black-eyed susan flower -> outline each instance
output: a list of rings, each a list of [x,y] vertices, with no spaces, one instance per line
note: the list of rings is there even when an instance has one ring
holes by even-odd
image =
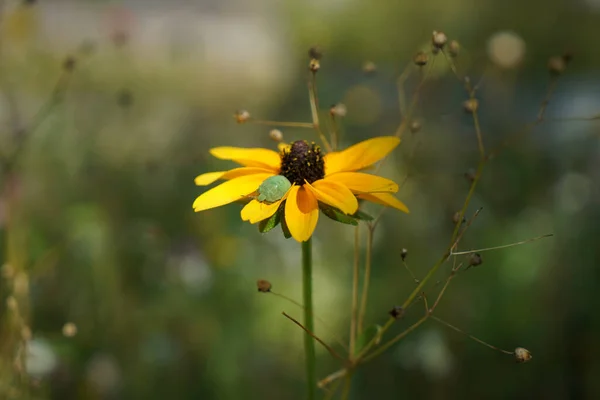
[[[380,137],[364,141],[341,151],[323,154],[318,145],[302,140],[296,141],[287,146],[282,146],[279,153],[268,149],[254,148],[220,147],[211,149],[210,153],[217,158],[236,162],[243,166],[227,171],[205,173],[195,178],[195,183],[200,186],[210,185],[218,180],[226,181],[200,195],[193,203],[193,207],[196,212],[202,211],[245,199],[249,201],[241,211],[241,219],[254,224],[268,219],[281,212],[282,223],[294,239],[300,242],[307,241],[312,235],[317,224],[320,208],[338,211],[346,215],[354,215],[358,210],[360,199],[395,208],[408,213],[407,207],[391,193],[398,192],[398,185],[391,180],[361,171],[370,167],[390,153],[401,141],[395,137]],[[287,179],[292,186],[274,202],[259,201],[258,189],[265,180],[279,174]]]

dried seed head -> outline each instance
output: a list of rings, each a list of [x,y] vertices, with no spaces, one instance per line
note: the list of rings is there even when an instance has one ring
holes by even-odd
[[[475,180],[476,175],[476,171],[472,168],[471,168],[464,173],[464,177],[471,183]]]
[[[260,280],[257,281],[257,287],[259,292],[265,293],[270,292],[272,286],[270,282],[269,281],[260,279]]]
[[[564,56],[554,56],[549,59],[548,64],[548,69],[551,74],[556,76],[561,74],[565,71],[566,67],[566,62]]]
[[[408,251],[406,248],[403,248],[401,251],[401,257],[402,261],[405,261],[406,257],[407,257]]]
[[[399,306],[395,306],[389,313],[393,318],[398,319],[402,318],[404,315],[404,310],[403,308]]]
[[[234,115],[235,120],[236,118],[236,122],[240,124],[243,123],[247,122],[250,118],[250,114],[248,111],[244,110],[238,110]]]
[[[419,132],[421,128],[421,123],[418,121],[412,121],[410,125],[410,130],[412,134]]]
[[[433,30],[432,37],[432,44],[434,48],[441,49],[445,46],[448,40],[446,34],[442,32],[434,31]]]
[[[481,265],[483,261],[481,255],[478,253],[471,253],[469,257],[469,266],[477,266]]]
[[[418,51],[413,58],[414,63],[419,66],[424,66],[427,64],[428,60],[428,54],[422,51]]]
[[[366,74],[372,74],[376,72],[377,68],[376,64],[371,61],[366,61],[363,65],[363,72]]]
[[[74,324],[75,323],[69,322],[65,324],[62,329],[62,332],[65,337],[72,337],[76,335],[78,330],[76,325]]]
[[[320,61],[317,59],[311,59],[309,63],[309,68],[313,73],[317,72],[320,68]]]
[[[531,353],[526,349],[521,347],[519,347],[515,349],[514,354],[517,362],[520,363],[524,363],[529,361],[533,358],[532,357]]]
[[[277,129],[274,129],[269,132],[269,137],[276,142],[279,143],[283,141],[283,135],[281,131]]]
[[[68,56],[63,62],[63,69],[68,72],[70,72],[74,70],[76,63],[76,59],[72,56]]]
[[[337,103],[339,104],[332,105],[330,108],[330,113],[332,116],[341,117],[345,117],[347,113],[347,109],[345,105],[341,103]]]
[[[312,47],[311,47],[308,52],[309,58],[312,59],[319,60],[322,58],[323,54],[323,49],[321,48],[322,47],[317,45]]]
[[[464,102],[463,103],[464,110],[468,113],[473,113],[477,111],[478,109],[478,100],[474,98],[470,99],[469,99]]]
[[[452,220],[454,223],[455,224],[459,222],[461,213],[462,212],[458,211],[456,212],[455,212],[452,218]],[[466,220],[463,216],[461,223],[465,223],[466,221]]]
[[[452,40],[448,45],[448,51],[450,56],[453,57],[457,57],[460,51],[460,45],[458,41],[454,40]]]

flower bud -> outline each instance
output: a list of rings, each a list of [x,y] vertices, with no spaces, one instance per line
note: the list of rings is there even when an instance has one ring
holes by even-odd
[[[408,251],[406,248],[403,248],[401,251],[401,257],[402,261],[405,261],[406,257],[407,257]]]
[[[474,98],[470,99],[469,99],[464,102],[463,103],[464,110],[468,113],[473,113],[477,111],[478,109],[478,100]]]
[[[432,39],[432,43],[434,47],[434,48],[441,49],[445,46],[448,40],[446,34],[442,32],[434,31],[433,30]]]
[[[554,56],[556,57],[551,57],[548,62],[548,69],[551,74],[556,76],[561,74],[565,71],[566,67],[566,61],[564,57]]]
[[[376,64],[371,61],[368,61],[363,64],[363,72],[366,74],[372,74],[376,72],[377,68]]]
[[[450,56],[453,57],[457,57],[460,51],[460,45],[457,40],[453,40],[449,43],[448,47],[448,51]]]
[[[428,61],[428,54],[422,51],[418,51],[413,58],[414,63],[419,66],[424,66],[426,65]]]
[[[526,349],[521,347],[517,347],[514,352],[515,358],[518,363],[524,363],[529,361],[533,358],[532,357],[531,353]]]
[[[476,176],[476,171],[472,168],[471,168],[464,173],[464,177],[471,183],[475,180]]]
[[[260,279],[260,280],[257,281],[257,287],[259,292],[265,293],[270,292],[272,286],[270,282],[269,281]]]
[[[419,132],[421,128],[421,123],[418,121],[412,121],[410,125],[410,130],[412,134]]]
[[[404,316],[404,310],[403,308],[399,306],[395,306],[389,313],[393,318],[398,319]]]
[[[236,122],[240,124],[243,123],[247,122],[250,118],[250,114],[248,111],[244,110],[238,110],[234,115],[235,120],[236,118]]]
[[[477,266],[481,265],[483,261],[481,255],[478,253],[472,253],[469,257],[469,267],[473,266]]]
[[[347,109],[345,105],[341,103],[337,103],[339,104],[332,105],[330,109],[330,113],[332,116],[341,117],[345,117],[347,113]]]
[[[462,212],[458,211],[453,214],[452,220],[456,225],[459,222],[461,213]],[[466,221],[466,220],[463,215],[463,217],[461,223],[465,223]]]
[[[273,140],[278,143],[283,141],[283,135],[281,131],[277,129],[274,129],[269,132],[269,137]]]

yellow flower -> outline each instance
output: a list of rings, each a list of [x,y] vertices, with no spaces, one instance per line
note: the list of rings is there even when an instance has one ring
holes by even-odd
[[[270,218],[281,208],[285,225],[294,239],[300,242],[308,240],[316,227],[319,215],[319,204],[330,206],[348,215],[354,215],[358,209],[358,198],[409,212],[407,207],[392,194],[398,191],[398,185],[391,180],[359,171],[367,169],[390,153],[401,141],[395,137],[380,137],[364,141],[339,152],[331,152],[323,156],[319,147],[306,141],[297,141],[286,147],[281,148],[281,153],[266,149],[254,148],[218,147],[210,150],[211,154],[217,158],[236,162],[243,166],[227,171],[206,173],[196,177],[195,184],[201,186],[209,185],[220,179],[227,181],[197,197],[193,204],[193,209],[197,212],[217,207],[244,199],[251,199],[241,211],[241,219],[253,224]],[[291,182],[292,186],[281,199],[273,203],[259,202],[256,198],[256,193],[263,180],[275,175],[283,175]]]

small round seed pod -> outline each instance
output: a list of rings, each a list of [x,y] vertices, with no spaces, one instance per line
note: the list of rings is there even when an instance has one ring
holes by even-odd
[[[236,122],[240,124],[243,123],[247,122],[250,118],[251,116],[249,112],[245,110],[238,110],[234,115],[235,120],[236,118]]]
[[[463,102],[463,107],[465,111],[466,112],[471,114],[477,111],[478,109],[478,100],[474,98],[467,100]]]
[[[419,132],[421,129],[421,123],[418,121],[412,121],[410,125],[410,130],[412,134]]]
[[[413,62],[418,66],[424,66],[427,64],[428,60],[428,54],[422,51],[418,51],[413,58]]]
[[[481,265],[483,261],[481,255],[478,253],[471,253],[469,257],[469,266],[477,266]]]
[[[439,49],[439,50],[443,49],[446,44],[448,40],[447,35],[443,32],[433,31],[432,36],[432,43],[433,47]]]
[[[517,363],[524,363],[529,361],[532,359],[532,355],[527,349],[520,347],[519,347],[515,349],[514,353]]]
[[[460,45],[458,41],[454,40],[452,40],[448,45],[448,51],[450,56],[453,57],[457,57],[460,51]]]
[[[330,108],[330,113],[332,116],[339,117],[345,117],[347,113],[347,109],[345,105],[341,103],[333,104]]]
[[[552,75],[556,76],[560,75],[565,71],[566,67],[566,62],[564,57],[554,56],[549,59],[548,64],[548,69],[551,74]]]
[[[269,137],[274,141],[278,143],[282,142],[283,140],[283,134],[280,130],[276,129],[274,129],[269,132]]]
[[[398,319],[402,318],[404,315],[404,310],[403,308],[399,306],[395,306],[389,313],[393,318]]]
[[[272,286],[270,282],[269,281],[260,279],[260,280],[257,281],[257,287],[259,292],[265,293],[270,292]]]

